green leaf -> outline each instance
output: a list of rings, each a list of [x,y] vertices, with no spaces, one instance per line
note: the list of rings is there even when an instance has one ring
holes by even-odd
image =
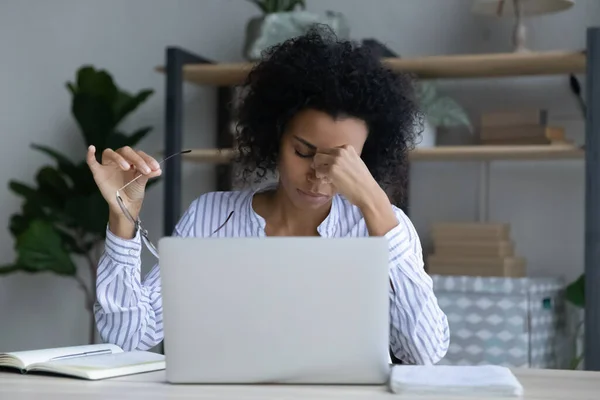
[[[66,250],[59,234],[50,222],[42,220],[34,220],[23,234],[18,237],[16,249],[18,254],[17,265],[21,266],[32,272],[41,272],[50,271],[62,275],[74,275],[76,271],[76,267]]]
[[[17,237],[27,230],[29,226],[31,219],[24,215],[18,214],[13,214],[10,219],[9,229],[14,237]]]
[[[298,6],[302,9],[306,9],[305,1],[303,0],[289,0],[286,5],[283,6],[283,11],[287,12],[291,12],[292,11]]]
[[[435,126],[451,127],[458,126],[467,126],[471,131],[471,123],[468,116],[457,102],[448,97],[440,97],[430,104],[425,115],[430,123]]]
[[[78,164],[75,167],[68,175],[71,180],[73,185],[72,189],[75,195],[89,195],[94,192],[98,190],[98,188],[94,180],[93,175],[86,161],[83,161]]]
[[[66,85],[67,88],[72,95],[75,95],[77,91],[77,89],[75,85],[71,82],[67,82]]]
[[[115,126],[117,125],[125,119],[125,117],[136,109],[152,95],[154,91],[150,89],[146,89],[141,91],[134,96],[125,91],[120,91],[117,96],[113,106],[113,110],[115,117]]]
[[[101,98],[108,104],[113,103],[116,99],[118,94],[118,90],[111,75],[106,70],[97,70],[92,66],[82,66],[77,73],[77,79],[78,93],[85,93],[92,96]]]
[[[26,199],[33,198],[37,196],[37,191],[32,187],[18,181],[10,180],[9,183],[9,188],[18,195]]]
[[[61,238],[61,239],[64,244],[66,252],[74,253],[82,255],[86,254],[89,250],[86,246],[82,247],[78,241],[74,236],[75,234],[70,233],[65,231],[61,229],[57,229],[57,232]]]
[[[51,208],[56,206],[50,198],[42,196],[39,191],[25,184],[15,181],[9,181],[9,188],[17,194],[24,198],[25,200],[22,206],[23,214],[30,217],[43,218],[47,217],[45,209],[49,207]]]
[[[108,205],[98,190],[90,195],[73,197],[67,201],[66,212],[77,222],[77,226],[84,230],[85,232],[96,235],[103,235],[105,234],[109,211]]]
[[[416,88],[416,94],[420,107],[430,124],[436,127],[445,127],[466,126],[472,133],[472,125],[470,119],[464,109],[456,101],[449,97],[445,96],[438,96],[436,83],[429,81],[424,82],[419,82]]]
[[[254,3],[262,12],[266,14],[268,10],[266,9],[266,5],[264,0],[247,0],[250,1],[252,3]]]
[[[6,265],[0,266],[0,275],[6,275],[14,272],[18,272],[22,271],[27,272],[31,272],[31,268],[29,268],[25,266],[14,264],[8,264],[10,265]]]
[[[139,141],[140,141],[154,128],[150,127],[145,127],[135,131],[134,133],[128,136],[122,133],[118,132],[110,136],[106,146],[113,149],[120,148],[126,146],[135,147]]]
[[[421,82],[417,84],[416,90],[417,98],[420,105],[424,113],[427,113],[428,109],[435,100],[437,95],[437,89],[434,83],[429,81],[424,81],[426,82]]]
[[[58,167],[62,173],[71,179],[71,184],[75,186],[74,177],[77,173],[77,166],[69,159],[65,156],[50,148],[46,146],[34,144],[30,144],[32,148],[41,152],[49,156],[57,161]]]
[[[63,168],[66,166],[74,167],[73,162],[65,156],[61,154],[53,149],[46,146],[34,144],[29,145],[34,149],[46,154],[57,161],[59,167]]]
[[[52,202],[53,206],[58,209],[62,209],[67,198],[71,195],[71,191],[67,183],[60,172],[54,168],[49,166],[47,166],[40,169],[36,177],[38,183],[40,195]]]
[[[100,151],[105,148],[107,139],[112,132],[115,126],[115,117],[110,103],[101,97],[79,92],[74,96],[71,110],[84,136],[86,147],[90,145],[95,145]]]
[[[578,307],[583,308],[585,307],[585,274],[582,274],[579,278],[574,281],[567,286],[565,293],[567,301]]]

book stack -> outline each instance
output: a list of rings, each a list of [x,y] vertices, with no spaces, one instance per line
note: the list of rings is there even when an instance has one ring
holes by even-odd
[[[565,138],[564,127],[550,126],[548,123],[548,114],[546,110],[525,110],[523,111],[507,111],[489,112],[481,114],[480,139],[480,144],[491,145],[532,145],[555,144],[568,144],[572,142]]]
[[[515,245],[510,236],[510,225],[502,223],[465,223],[437,223],[432,225],[432,235],[434,252],[426,257],[427,270],[429,274],[444,275],[479,276],[520,277],[526,276],[526,264],[524,258],[517,256],[515,252]]]

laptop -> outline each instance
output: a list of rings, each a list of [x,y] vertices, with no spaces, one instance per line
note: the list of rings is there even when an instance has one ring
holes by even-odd
[[[246,383],[334,384],[385,384],[389,377],[389,298],[388,243],[383,237],[350,238],[286,237],[250,238],[190,238],[164,237],[159,242],[160,268],[162,287],[166,367],[167,381],[171,383],[241,384]]]

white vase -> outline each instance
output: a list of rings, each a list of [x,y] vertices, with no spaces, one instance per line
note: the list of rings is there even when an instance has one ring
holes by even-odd
[[[249,20],[246,27],[246,35],[243,50],[243,54],[246,59],[250,61],[256,61],[260,59],[265,50],[288,39],[305,34],[314,24],[320,24],[327,25],[335,34],[339,39],[349,39],[350,35],[350,30],[348,22],[345,16],[339,12],[326,10],[325,12],[319,13],[301,10],[286,12],[277,12],[258,16]]]
[[[436,146],[436,137],[437,131],[436,127],[432,125],[426,120],[424,122],[423,130],[419,136],[416,140],[416,148],[428,148]]]

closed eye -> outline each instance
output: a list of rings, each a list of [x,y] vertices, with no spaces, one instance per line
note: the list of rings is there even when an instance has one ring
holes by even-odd
[[[304,154],[296,150],[295,149],[295,154],[300,157],[303,158],[310,158],[314,156],[314,154]]]

